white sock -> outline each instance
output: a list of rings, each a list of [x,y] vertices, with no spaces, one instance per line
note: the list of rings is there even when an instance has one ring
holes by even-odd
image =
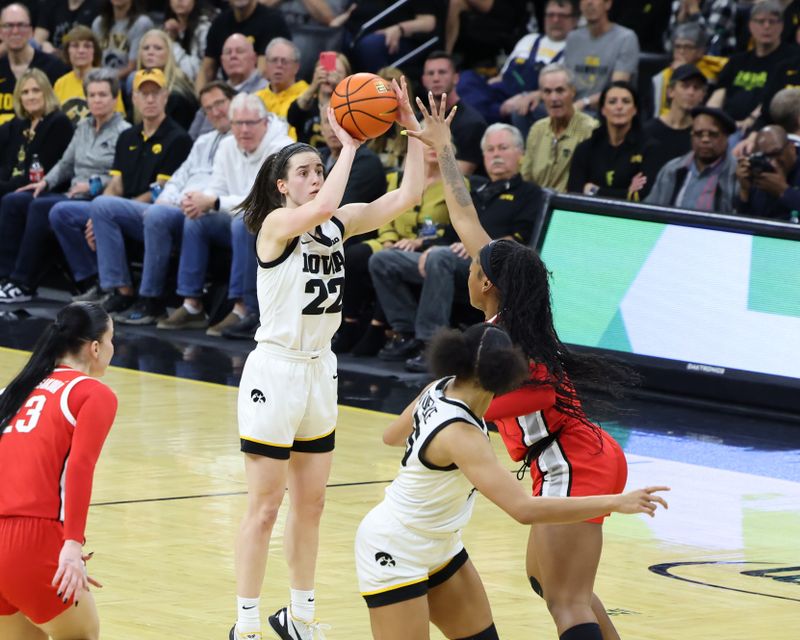
[[[186,300],[185,299],[183,306],[189,313],[194,315],[198,314],[202,312],[202,307],[199,306]]]
[[[259,598],[245,598],[237,596],[237,632],[241,634],[256,632],[260,633],[261,629],[259,610]]]
[[[315,590],[306,591],[302,590],[290,589],[290,612],[293,618],[306,622],[313,622],[315,613]]]

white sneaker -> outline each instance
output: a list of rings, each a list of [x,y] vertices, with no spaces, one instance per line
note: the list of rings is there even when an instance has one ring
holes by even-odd
[[[283,607],[268,618],[270,625],[277,635],[283,640],[325,640],[325,636],[323,632],[330,629],[330,625],[324,624],[317,621],[307,623],[296,619],[291,616],[287,607]]]
[[[236,628],[236,624],[234,624],[229,633],[229,640],[261,640],[262,636],[261,632],[239,633]]]

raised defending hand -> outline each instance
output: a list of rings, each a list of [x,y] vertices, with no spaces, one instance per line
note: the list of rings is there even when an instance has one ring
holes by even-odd
[[[361,145],[361,141],[354,138],[337,122],[333,108],[329,105],[326,109],[328,120],[335,135],[344,147],[352,147],[356,149]]]
[[[429,91],[428,98],[430,110],[426,108],[422,100],[418,96],[416,102],[423,116],[423,128],[419,131],[408,130],[407,135],[418,139],[438,151],[450,144],[451,138],[450,125],[458,107],[453,107],[445,117],[446,107],[446,94],[442,95],[439,106]]]
[[[399,85],[395,79],[392,80],[392,86],[398,101],[398,106],[397,121],[408,130],[419,131],[421,127],[410,104],[405,76],[401,76]]]
[[[670,491],[669,487],[663,486],[655,486],[629,492],[618,496],[617,505],[613,511],[629,514],[644,513],[654,517],[657,504],[661,504],[665,509],[669,507],[665,499],[653,494],[663,491]]]

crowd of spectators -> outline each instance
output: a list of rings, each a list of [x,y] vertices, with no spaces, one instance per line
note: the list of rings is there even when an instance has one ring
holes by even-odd
[[[687,209],[796,221],[800,207],[800,0],[653,0],[646,3],[595,0],[362,0],[0,0],[0,303],[29,301],[52,264],[64,266],[80,300],[100,300],[122,324],[152,324],[163,330],[203,329],[213,336],[251,337],[258,324],[255,245],[235,211],[267,156],[297,139],[320,148],[328,171],[340,152],[326,120],[326,107],[336,84],[351,72],[376,72],[389,80],[405,73],[415,95],[445,97],[448,110],[459,106],[451,125],[457,160],[489,235],[529,242],[543,189]],[[421,351],[436,329],[448,323],[465,293],[469,261],[449,223],[435,154],[426,159],[428,181],[422,204],[371,236],[350,238],[345,247],[348,264],[343,326],[334,344],[335,351],[406,361],[411,370],[422,368]],[[345,202],[369,201],[397,185],[403,169],[405,139],[396,127],[359,149],[345,194]],[[226,295],[209,295],[217,285]]]

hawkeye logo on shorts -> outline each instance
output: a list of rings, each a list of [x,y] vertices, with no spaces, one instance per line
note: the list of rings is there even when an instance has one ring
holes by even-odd
[[[392,567],[396,565],[395,561],[391,555],[387,553],[383,552],[377,552],[375,555],[375,559],[378,564],[382,566],[392,566]]]
[[[262,391],[258,389],[253,389],[251,392],[251,398],[254,403],[266,403],[266,398]]]

